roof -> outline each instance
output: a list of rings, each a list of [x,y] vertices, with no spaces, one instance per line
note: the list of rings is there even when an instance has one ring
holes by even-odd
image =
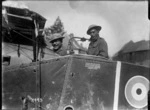
[[[119,51],[122,53],[126,53],[139,51],[150,50],[150,46],[149,48],[150,44],[149,46],[150,40],[146,41],[144,40],[140,40],[142,41],[135,42],[131,41],[124,45],[122,49]]]

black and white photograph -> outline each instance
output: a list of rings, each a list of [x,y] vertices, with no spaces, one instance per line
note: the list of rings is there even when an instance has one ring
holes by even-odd
[[[149,0],[68,0],[3,0],[1,11],[2,11],[1,18],[2,22],[1,27],[1,56],[2,60],[1,64],[2,68],[1,75],[2,80],[1,97],[1,109],[4,110],[149,110],[150,108],[150,16],[149,14],[150,4]]]

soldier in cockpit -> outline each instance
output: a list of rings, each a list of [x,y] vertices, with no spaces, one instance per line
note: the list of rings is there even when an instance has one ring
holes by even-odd
[[[87,54],[92,55],[101,56],[107,58],[108,58],[108,47],[106,41],[105,42],[104,38],[100,37],[99,35],[100,29],[101,31],[101,26],[94,25],[90,25],[87,31],[87,34],[91,36],[90,41],[90,43],[88,49]]]
[[[63,41],[64,37],[60,34],[56,33],[52,35],[51,38],[49,42],[52,44],[53,48],[53,52],[54,52],[59,55],[62,56],[67,55],[67,51],[63,46]]]

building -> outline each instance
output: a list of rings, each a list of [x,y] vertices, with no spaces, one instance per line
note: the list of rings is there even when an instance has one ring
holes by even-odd
[[[141,65],[150,66],[150,46],[149,48],[150,44],[149,46],[150,41],[140,40],[142,41],[135,42],[131,41],[124,45],[120,51],[116,53],[113,57],[113,60],[125,61],[126,62],[137,64]]]

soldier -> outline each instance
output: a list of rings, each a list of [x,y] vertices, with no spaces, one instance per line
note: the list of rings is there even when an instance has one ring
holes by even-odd
[[[90,41],[90,43],[88,49],[87,54],[92,55],[101,56],[107,58],[108,58],[108,47],[106,42],[103,37],[102,39],[99,35],[99,31],[101,30],[101,26],[94,25],[90,25],[87,31],[87,34],[91,36]]]
[[[63,39],[64,37],[60,34],[55,33],[57,34],[53,34],[51,39],[50,42],[52,44],[53,48],[53,52],[54,52],[60,55],[61,56],[67,55],[67,50],[65,50],[65,48],[63,46],[62,41],[63,43]]]

